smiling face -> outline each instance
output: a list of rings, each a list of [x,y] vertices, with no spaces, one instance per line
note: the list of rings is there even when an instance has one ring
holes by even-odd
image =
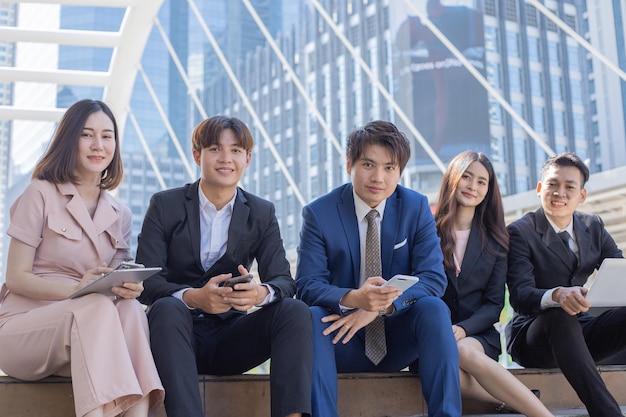
[[[351,177],[353,186],[356,193],[369,207],[375,207],[390,196],[395,190],[401,176],[401,171],[398,163],[393,163],[392,158],[389,152],[385,147],[378,145],[371,145],[364,148],[362,155],[353,163],[348,159],[347,162],[347,172]]]
[[[585,201],[586,197],[586,190],[583,186],[583,178],[582,174],[578,168],[574,166],[564,166],[552,165],[545,170],[541,181],[537,186],[537,192],[540,198],[543,209],[547,217],[559,227],[564,228],[569,224],[578,205]]]
[[[230,129],[224,129],[220,134],[218,142],[209,146],[202,148],[200,152],[194,149],[193,154],[195,162],[201,169],[201,187],[208,199],[216,203],[212,200],[211,195],[216,194],[229,193],[233,195],[239,182],[245,171],[250,161],[251,153],[246,151],[240,144],[234,132]]]
[[[78,142],[78,157],[74,173],[81,183],[93,179],[99,182],[103,171],[107,169],[113,158],[116,147],[116,144],[113,121],[103,112],[99,111],[91,114],[87,119],[80,135]]]
[[[456,199],[459,206],[476,208],[484,200],[489,190],[489,174],[486,168],[478,161],[473,161],[461,176],[455,194]]]

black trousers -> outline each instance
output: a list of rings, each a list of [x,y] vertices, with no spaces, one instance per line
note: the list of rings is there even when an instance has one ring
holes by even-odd
[[[558,367],[572,386],[585,406],[591,417],[622,417],[620,407],[608,390],[598,371],[596,363],[626,349],[626,307],[608,310],[596,317],[584,316],[580,317],[567,315],[561,308],[551,308],[545,311],[530,324],[521,347],[519,358],[512,358],[524,367],[550,368]]]
[[[225,319],[216,315],[202,315],[190,310],[179,300],[173,297],[165,297],[156,301],[148,310],[151,346],[155,361],[165,392],[165,408],[168,417],[204,417],[198,385],[198,374],[225,375],[241,374],[271,358],[270,369],[271,417],[283,417],[292,413],[311,413],[312,336],[310,311],[306,305],[298,300],[287,298],[268,305],[249,315],[235,314]]]

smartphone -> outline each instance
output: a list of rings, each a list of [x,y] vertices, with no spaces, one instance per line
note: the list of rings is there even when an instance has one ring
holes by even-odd
[[[399,274],[394,276],[382,286],[392,286],[396,287],[399,291],[405,291],[420,280],[417,276],[403,275]]]
[[[233,288],[235,284],[242,283],[247,283],[251,281],[254,275],[250,274],[245,274],[247,275],[232,277],[222,283],[222,286],[229,287]]]

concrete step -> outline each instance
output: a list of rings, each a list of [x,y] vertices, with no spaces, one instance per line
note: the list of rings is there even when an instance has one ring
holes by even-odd
[[[555,417],[589,417],[588,411],[584,408],[568,408],[566,409],[562,408],[557,409],[551,409],[551,411]],[[465,417],[502,417],[502,414],[474,414],[472,415],[468,415]],[[626,415],[626,406],[621,406],[622,415]],[[524,416],[521,414],[509,414],[507,415],[513,417],[518,416]]]
[[[390,417],[427,416],[427,408],[421,394],[421,386],[419,378],[407,372],[379,374],[375,373],[339,374],[339,397],[338,406],[341,416],[352,417]],[[205,417],[266,417],[270,415],[269,375],[247,375],[225,377],[200,376],[199,389],[206,405]],[[21,417],[70,417],[74,415],[71,382],[70,378],[52,377],[40,381],[30,382],[19,381],[6,376],[0,376],[0,416]],[[541,400],[558,416],[587,416],[586,412],[576,394],[559,371],[552,369],[512,369],[512,373],[528,387],[541,390]],[[619,403],[626,405],[626,365],[599,366],[602,377]],[[489,416],[493,407],[475,403],[464,403],[464,416]],[[157,417],[167,417],[163,411]]]

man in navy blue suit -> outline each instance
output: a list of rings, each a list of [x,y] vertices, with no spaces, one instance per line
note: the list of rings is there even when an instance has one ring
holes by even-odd
[[[451,329],[449,310],[441,299],[447,283],[443,268],[443,259],[433,218],[426,197],[399,185],[402,172],[410,156],[410,146],[406,137],[390,122],[374,121],[350,133],[347,144],[347,171],[351,178],[351,183],[343,185],[304,207],[296,276],[297,296],[311,306],[314,345],[312,403],[312,417],[337,417],[337,372],[393,372],[419,363],[422,385],[430,416],[461,416],[458,351]],[[366,352],[370,343],[366,341],[377,322],[382,324],[384,350],[374,359]],[[382,285],[396,274],[419,276],[419,282],[403,292],[392,286]],[[377,240],[379,272],[374,275],[366,273],[371,258],[370,229]]]

